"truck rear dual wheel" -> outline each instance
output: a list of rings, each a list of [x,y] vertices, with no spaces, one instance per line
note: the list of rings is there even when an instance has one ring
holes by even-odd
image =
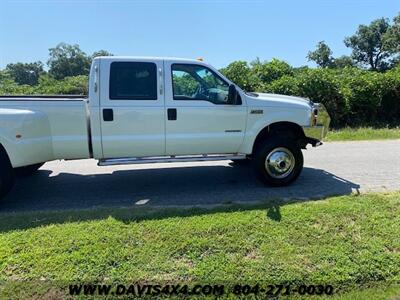
[[[296,141],[288,138],[283,138],[276,136],[272,136],[257,148],[254,159],[255,169],[260,180],[265,183],[272,186],[286,186],[293,182],[300,174],[303,168],[303,157],[302,152]]]
[[[15,179],[15,174],[8,156],[4,148],[0,145],[0,199],[4,197],[11,190],[14,185]]]
[[[15,174],[19,176],[27,176],[31,175],[37,171],[44,163],[40,163],[36,164],[22,167],[15,168]]]

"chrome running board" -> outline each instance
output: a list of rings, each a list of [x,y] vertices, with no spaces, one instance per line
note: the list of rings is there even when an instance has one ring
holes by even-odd
[[[98,162],[98,166],[105,166],[120,165],[135,164],[158,163],[184,162],[208,161],[229,160],[235,160],[246,159],[246,154],[226,154],[224,155],[205,155],[183,156],[169,156],[155,157],[123,158],[101,159]]]

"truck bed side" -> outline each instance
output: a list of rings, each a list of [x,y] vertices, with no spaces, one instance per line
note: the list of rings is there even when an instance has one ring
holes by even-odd
[[[87,99],[77,96],[40,96],[36,97],[26,96],[2,96],[0,99],[0,143],[4,146],[10,158],[13,168],[56,159],[71,159],[88,158],[90,155],[88,139]]]

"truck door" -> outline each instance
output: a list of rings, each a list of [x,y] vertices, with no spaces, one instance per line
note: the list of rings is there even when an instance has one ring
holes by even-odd
[[[137,59],[133,60],[118,58],[105,58],[101,61],[100,72],[101,76],[100,87],[100,103],[101,135],[103,154],[103,158],[154,156],[165,155],[165,140],[164,97],[162,89],[163,60]]]
[[[243,141],[246,123],[247,108],[244,103],[239,105],[228,104],[228,95],[229,83],[214,70],[203,64],[184,61],[165,61],[166,99],[166,155],[213,154],[236,153]]]

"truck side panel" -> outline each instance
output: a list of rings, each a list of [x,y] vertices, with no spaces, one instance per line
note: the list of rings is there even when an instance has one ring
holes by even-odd
[[[0,130],[1,142],[9,155],[13,168],[56,159],[76,159],[89,157],[88,137],[86,113],[86,103],[83,98],[79,100],[53,101],[46,99],[42,100],[38,99],[18,99],[10,98],[10,100],[0,101]]]

